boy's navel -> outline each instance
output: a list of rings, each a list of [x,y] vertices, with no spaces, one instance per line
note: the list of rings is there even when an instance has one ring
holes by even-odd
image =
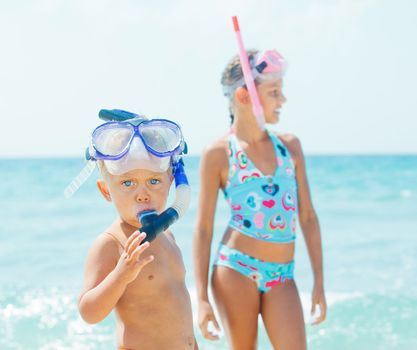
[[[154,275],[152,274],[148,276],[149,281],[150,280],[153,280],[154,279]]]

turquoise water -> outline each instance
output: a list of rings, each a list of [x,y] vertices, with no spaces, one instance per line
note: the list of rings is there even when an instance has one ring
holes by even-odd
[[[417,349],[417,230],[417,156],[316,156],[307,158],[308,172],[314,203],[320,219],[324,246],[326,291],[329,306],[327,322],[317,327],[307,326],[309,349]],[[70,200],[64,200],[63,189],[82,166],[82,161],[77,159],[0,159],[0,215],[2,226],[0,233],[0,349],[115,349],[114,318],[110,317],[97,326],[86,325],[78,315],[76,303],[82,280],[83,264],[86,253],[95,236],[104,230],[115,214],[113,208],[99,196],[94,184],[95,176]],[[198,187],[198,158],[188,157],[185,162],[193,191],[191,207],[184,218],[172,227],[182,251],[187,268],[187,282],[195,309],[195,292],[191,258],[191,236],[195,218]],[[296,258],[296,277],[306,314],[310,308],[311,270],[300,230]],[[215,227],[216,245],[228,219],[226,204],[220,195]],[[203,341],[196,327],[196,333],[201,349],[227,349],[224,338],[219,342]],[[261,325],[259,349],[271,349]]]

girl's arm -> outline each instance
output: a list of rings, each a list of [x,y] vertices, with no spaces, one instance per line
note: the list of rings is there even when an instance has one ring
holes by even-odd
[[[318,324],[324,320],[326,316],[326,312],[327,308],[324,291],[323,264],[323,259],[321,237],[320,228],[317,216],[312,203],[307,177],[306,172],[305,161],[300,141],[296,137],[291,135],[287,140],[289,149],[293,157],[295,164],[297,185],[298,187],[298,200],[300,225],[304,236],[312,267],[314,278],[314,285],[312,299],[312,315],[315,311],[316,305],[320,305],[320,316],[315,320],[314,324]]]
[[[209,321],[213,322],[215,327],[219,328],[211,306],[209,301],[208,292],[208,277],[213,229],[218,193],[221,186],[221,166],[224,166],[225,150],[220,147],[211,147],[204,151],[201,159],[200,170],[200,186],[199,201],[196,227],[193,236],[193,255],[195,276],[199,311],[199,325],[204,337],[208,339],[215,339],[219,338],[208,332],[207,326]]]

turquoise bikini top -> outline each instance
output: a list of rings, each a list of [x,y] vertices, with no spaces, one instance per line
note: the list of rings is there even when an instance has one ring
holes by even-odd
[[[264,175],[247,157],[234,133],[229,134],[229,174],[227,183],[224,191],[225,197],[231,208],[231,218],[228,225],[244,234],[259,240],[278,243],[288,243],[295,240],[298,211],[297,202],[297,186],[294,165],[290,153],[278,137],[268,130],[267,132],[274,146],[277,162],[277,167],[273,175]]]

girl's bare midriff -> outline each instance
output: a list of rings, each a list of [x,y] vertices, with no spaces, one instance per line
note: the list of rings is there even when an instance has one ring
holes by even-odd
[[[295,247],[295,242],[285,243],[274,243],[262,241],[245,235],[233,228],[228,227],[225,232],[222,241],[222,243],[231,248],[236,249],[243,253],[258,259],[264,260],[269,262],[284,263],[290,262],[294,259]]]

